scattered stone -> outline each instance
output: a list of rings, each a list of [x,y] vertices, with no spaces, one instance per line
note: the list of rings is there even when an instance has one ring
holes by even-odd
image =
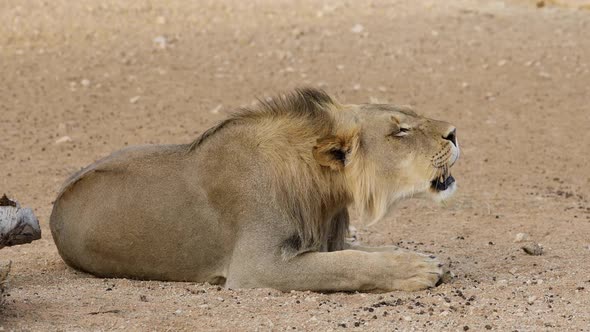
[[[537,297],[535,296],[529,296],[527,300],[527,303],[530,305],[534,304],[535,300],[536,302]]]
[[[73,141],[71,137],[69,136],[63,136],[61,137],[55,141],[55,144],[61,144],[71,142]]]
[[[177,310],[173,313],[177,315],[178,315],[182,314],[182,310],[180,309]]]
[[[82,79],[80,82],[81,85],[85,87],[89,87],[91,83],[90,80],[86,79]]]
[[[147,296],[145,295],[140,295],[140,301],[144,302],[148,302]]]
[[[158,36],[153,39],[153,43],[157,45],[159,48],[164,49],[167,47],[167,41],[166,37],[162,36]]]
[[[500,67],[504,66],[507,62],[507,60],[503,59],[499,61],[498,61],[497,65]]]
[[[539,256],[543,254],[543,249],[538,243],[532,242],[523,246],[522,248],[527,254],[535,256]]]
[[[359,84],[354,84],[353,86],[353,90],[357,91],[361,89],[361,85]]]
[[[551,76],[549,73],[545,72],[539,72],[538,75],[542,78],[548,79],[552,77]]]
[[[441,282],[446,284],[450,283],[454,280],[456,276],[455,273],[449,270],[445,270],[440,280]]]
[[[129,102],[132,104],[134,104],[138,102],[141,97],[139,96],[135,96],[131,98],[130,97]]]
[[[485,324],[485,329],[490,330],[492,329],[492,326],[488,324],[486,326]]]
[[[156,23],[160,25],[163,25],[167,23],[165,22],[167,22],[165,17],[163,16],[158,16],[156,19]]]
[[[356,24],[351,28],[351,32],[356,33],[360,33],[364,31],[364,26],[360,24]]]
[[[529,237],[527,233],[517,233],[515,237],[514,242],[517,243],[522,242],[528,240]]]
[[[218,104],[218,105],[209,111],[212,114],[218,114],[222,108],[223,105],[222,104]]]

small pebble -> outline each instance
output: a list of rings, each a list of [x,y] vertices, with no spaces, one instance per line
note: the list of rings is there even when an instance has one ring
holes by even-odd
[[[218,114],[220,110],[221,110],[223,105],[221,104],[218,105],[214,108],[209,111],[212,114]]]
[[[522,248],[527,254],[535,256],[539,256],[543,254],[543,248],[538,244],[534,242],[532,242],[523,246]]]
[[[538,74],[540,77],[548,79],[552,77],[551,76],[549,73],[545,72],[539,72]]]
[[[536,302],[537,297],[535,296],[530,296],[529,298],[528,296],[527,303],[530,305],[534,304],[535,300]]]
[[[156,23],[160,25],[166,24],[166,18],[163,16],[158,16],[156,19]]]
[[[140,98],[140,96],[135,96],[131,98],[130,97],[129,102],[132,104],[134,104],[138,102]]]
[[[526,241],[529,237],[527,233],[517,233],[514,240],[515,243]]]
[[[62,137],[56,140],[55,143],[56,144],[61,144],[65,143],[72,142],[72,138],[68,136],[62,136]]]
[[[356,33],[360,33],[364,31],[364,26],[360,24],[356,24],[351,28],[351,32]]]
[[[167,41],[166,37],[162,36],[158,36],[153,39],[154,44],[156,44],[159,48],[164,49],[167,47]]]

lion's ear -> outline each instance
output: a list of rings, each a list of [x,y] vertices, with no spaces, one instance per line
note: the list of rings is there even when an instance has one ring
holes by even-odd
[[[352,156],[357,139],[357,134],[349,135],[341,136],[331,135],[317,140],[317,144],[313,147],[313,155],[316,160],[321,166],[328,167],[335,171],[342,170],[349,161]]]

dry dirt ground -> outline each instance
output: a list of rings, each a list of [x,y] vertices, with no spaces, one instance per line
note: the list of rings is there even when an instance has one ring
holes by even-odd
[[[35,210],[41,222],[44,238],[30,245],[2,249],[0,260],[13,260],[9,293],[0,312],[0,326],[5,330],[343,330],[447,330],[590,331],[590,12],[582,1],[545,2],[541,9],[532,1],[270,1],[94,0],[72,1],[1,0],[0,13],[0,190]],[[461,189],[447,207],[424,201],[402,202],[387,220],[370,227],[358,225],[360,240],[371,245],[395,244],[436,254],[449,262],[456,277],[453,282],[424,292],[387,294],[280,292],[273,290],[228,290],[205,284],[101,279],[69,269],[58,256],[48,228],[48,219],[57,190],[69,174],[117,149],[133,144],[189,142],[236,107],[251,104],[255,99],[303,85],[323,87],[345,102],[379,101],[413,105],[425,115],[455,123],[464,152],[454,172]],[[543,256],[528,256],[515,241],[516,233],[526,233],[546,249]]]

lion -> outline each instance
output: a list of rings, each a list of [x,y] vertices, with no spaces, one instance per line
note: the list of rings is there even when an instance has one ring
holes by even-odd
[[[230,288],[271,288],[283,290],[388,292],[393,290],[414,291],[436,286],[447,268],[433,256],[394,247],[365,247],[346,242],[350,209],[356,209],[363,220],[376,221],[384,217],[395,202],[407,197],[426,196],[445,201],[457,188],[450,170],[460,155],[455,126],[420,116],[409,108],[383,104],[341,104],[321,90],[307,88],[261,102],[258,107],[241,110],[205,132],[191,144],[142,146],[123,149],[83,169],[68,180],[56,199],[50,219],[50,228],[60,255],[70,267],[101,277],[172,281],[208,282]]]

